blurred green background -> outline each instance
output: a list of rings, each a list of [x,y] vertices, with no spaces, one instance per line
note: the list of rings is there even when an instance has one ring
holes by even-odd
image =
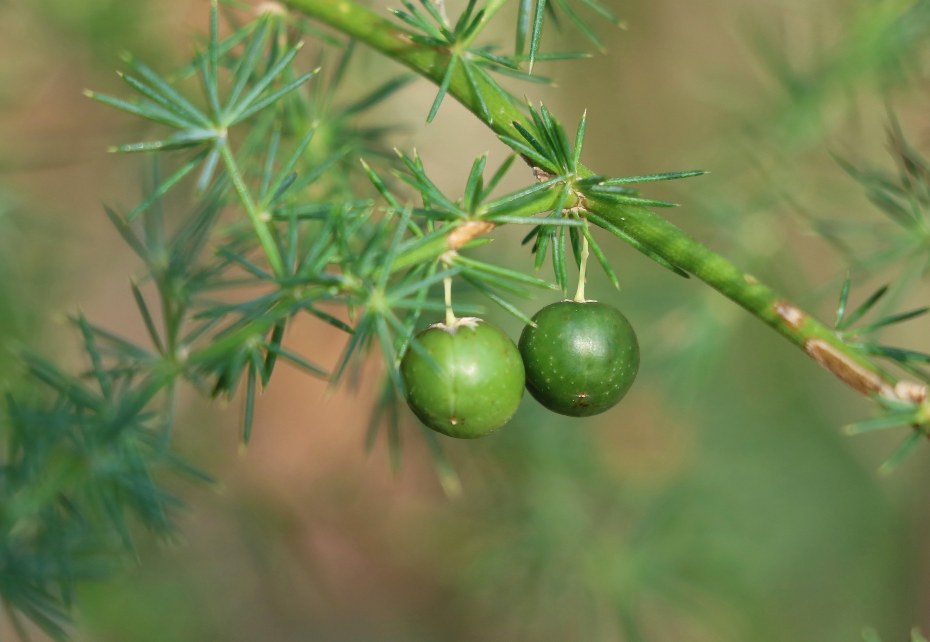
[[[680,280],[623,245],[605,239],[623,284],[618,294],[596,273],[588,293],[620,306],[638,329],[644,359],[640,378],[621,406],[588,421],[553,417],[528,398],[510,427],[482,442],[443,442],[464,486],[460,498],[444,496],[412,416],[405,416],[403,469],[393,476],[384,442],[366,456],[362,441],[378,378],[374,363],[359,392],[327,391],[325,385],[285,371],[261,400],[251,448],[237,457],[239,407],[213,408],[190,398],[180,418],[180,449],[223,480],[223,488],[180,487],[188,508],[179,516],[184,539],[169,544],[146,540],[136,567],[80,591],[76,639],[101,642],[518,640],[835,642],[860,640],[863,627],[874,627],[887,640],[905,640],[912,625],[930,627],[930,561],[926,541],[930,448],[922,447],[890,478],[875,472],[902,434],[841,437],[841,425],[868,417],[873,409],[772,332],[699,282]],[[670,214],[675,223],[827,319],[850,261],[812,228],[811,219],[879,221],[860,189],[831,159],[831,152],[884,166],[887,95],[919,148],[927,135],[926,25],[913,17],[890,29],[884,11],[903,13],[910,3],[856,1],[629,0],[606,3],[626,20],[626,30],[599,29],[609,52],[589,59],[542,67],[558,87],[517,89],[545,103],[571,127],[588,109],[586,164],[609,176],[704,168],[709,175],[647,191],[684,204]],[[207,22],[207,2],[90,0],[11,0],[0,4],[0,364],[0,381],[16,384],[8,349],[19,342],[77,362],[76,341],[59,319],[80,306],[90,317],[131,337],[144,337],[126,285],[136,266],[105,218],[99,203],[132,204],[138,196],[145,163],[105,155],[106,146],[124,140],[129,120],[81,96],[84,87],[122,94],[113,72],[126,48],[164,69],[184,61]],[[398,146],[419,149],[430,174],[455,195],[477,153],[503,159],[503,147],[471,116],[448,100],[432,126],[422,126],[435,89],[415,82],[374,117],[410,127]],[[291,332],[289,343],[332,363],[342,348],[328,329],[306,322]],[[346,92],[358,92],[395,70],[390,63],[361,51]],[[531,269],[517,230],[502,230],[486,255]],[[928,350],[930,333],[922,318],[888,336],[889,343]],[[857,270],[861,288],[915,273],[912,264]],[[903,310],[927,302],[927,285],[912,277],[895,299]],[[575,51],[588,43],[549,31],[544,47]],[[518,168],[509,177],[515,187],[530,179]],[[514,338],[518,324],[495,318]],[[551,301],[526,303],[527,313]]]

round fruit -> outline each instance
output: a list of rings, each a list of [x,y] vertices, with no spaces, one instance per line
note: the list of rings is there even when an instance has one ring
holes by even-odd
[[[423,351],[409,347],[401,363],[401,373],[405,384],[408,404],[415,414],[429,427],[448,436],[460,438],[476,438],[489,434],[504,425],[516,412],[523,394],[525,377],[523,364],[516,346],[501,330],[477,318],[467,317],[456,320],[452,325],[434,324],[415,337]]]
[[[536,326],[526,326],[519,341],[519,347],[525,366],[528,391],[545,407],[557,413],[572,416],[589,416],[603,412],[617,404],[630,388],[637,374],[639,363],[639,348],[634,330],[624,315],[611,306],[592,301],[586,302],[562,301],[543,308],[533,318]]]

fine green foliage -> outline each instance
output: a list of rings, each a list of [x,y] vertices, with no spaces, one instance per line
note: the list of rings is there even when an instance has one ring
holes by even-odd
[[[385,417],[394,460],[399,460],[398,400],[405,391],[398,364],[407,349],[426,354],[413,337],[420,315],[441,313],[446,305],[430,293],[447,278],[461,279],[524,323],[530,321],[512,299],[531,296],[528,289],[557,287],[536,276],[469,256],[468,248],[487,242],[483,234],[499,225],[528,224],[540,238],[558,237],[557,281],[565,289],[564,230],[576,245],[583,234],[610,275],[611,267],[575,207],[584,119],[570,149],[560,124],[546,109],[532,110],[535,133],[520,127],[524,142],[504,141],[552,175],[504,195],[497,188],[517,156],[486,176],[486,155],[475,159],[460,197],[447,195],[430,179],[418,154],[386,154],[391,127],[358,127],[354,122],[409,82],[410,76],[392,77],[355,100],[334,100],[347,74],[354,46],[328,40],[320,60],[335,62],[316,91],[308,83],[321,70],[295,71],[302,42],[291,42],[293,20],[270,11],[221,35],[219,8],[213,4],[207,40],[188,65],[166,74],[129,55],[121,78],[137,96],[131,99],[88,91],[86,95],[152,125],[162,134],[112,147],[114,154],[157,154],[148,188],[139,203],[127,211],[106,207],[105,214],[145,269],[128,287],[148,339],[143,345],[118,335],[78,313],[70,318],[85,352],[86,370],[75,375],[41,355],[22,351],[24,371],[45,390],[26,397],[9,395],[4,404],[5,463],[0,474],[0,545],[0,600],[54,637],[64,639],[75,582],[109,573],[122,553],[134,555],[137,526],[164,538],[172,534],[179,500],[161,486],[163,478],[179,474],[210,482],[210,476],[179,458],[172,450],[177,388],[185,385],[207,396],[243,399],[242,442],[250,441],[258,398],[282,362],[334,384],[358,378],[358,365],[374,350],[385,365],[385,391],[374,412],[368,442],[373,443]],[[472,43],[486,24],[485,14],[472,1],[452,27],[432,3],[422,2],[422,12],[409,2],[396,16],[422,32],[417,42],[460,52],[449,60],[448,78],[458,63],[468,76],[489,83],[489,71],[537,81],[521,69],[521,60]],[[331,370],[286,346],[287,328],[295,318],[310,315],[346,334],[345,349]],[[608,181],[588,179],[581,185],[592,195],[640,205],[658,205]],[[442,483],[450,493],[459,485],[433,435],[426,435]],[[190,213],[175,222],[165,201],[185,196],[193,202]],[[433,118],[448,88],[442,85],[427,119]],[[192,79],[202,88],[198,96],[189,95]],[[482,311],[458,305],[461,313]],[[511,104],[522,104],[501,90]]]
[[[470,0],[454,24],[449,21],[442,3],[435,3],[431,0],[418,0],[423,12],[410,0],[401,0],[405,10],[394,10],[395,17],[415,30],[410,37],[415,43],[448,51],[450,56],[436,96],[427,116],[427,122],[432,122],[449,90],[450,84],[457,70],[461,69],[478,102],[482,117],[493,123],[493,117],[477,80],[481,79],[488,85],[495,85],[488,73],[495,73],[533,82],[549,82],[545,79],[531,74],[533,61],[541,59],[538,51],[545,5],[545,0],[539,0],[533,15],[533,34],[530,44],[528,71],[522,69],[522,54],[526,37],[526,26],[529,20],[527,3],[521,3],[515,57],[497,53],[492,45],[473,46],[474,41],[495,11],[504,3],[499,0],[479,9],[477,0]],[[600,46],[600,41],[581,19],[566,0],[556,0],[558,4],[589,37]],[[584,54],[551,54],[543,58],[547,60],[564,60],[580,57]],[[584,0],[604,16],[613,18],[611,13],[592,0]],[[515,100],[509,93],[501,91],[500,96],[509,100]]]
[[[930,374],[921,368],[920,364],[930,363],[930,356],[914,351],[882,345],[873,339],[872,335],[889,326],[911,320],[930,312],[930,307],[923,307],[887,316],[875,321],[856,326],[859,321],[863,319],[889,291],[889,286],[885,285],[875,291],[853,310],[847,313],[847,306],[851,280],[848,276],[841,290],[835,325],[838,334],[857,348],[868,354],[884,357],[892,361],[922,381],[930,381]]]
[[[816,228],[848,257],[856,268],[874,271],[896,264],[913,264],[915,273],[926,274],[930,266],[930,254],[927,241],[930,237],[930,164],[909,141],[896,117],[889,114],[888,149],[894,165],[893,170],[877,166],[862,166],[840,157],[835,158],[840,167],[860,185],[867,199],[882,218],[859,227],[851,222],[825,219],[815,221]]]
[[[542,59],[540,55],[540,45],[544,22],[548,16],[557,26],[561,15],[567,17],[580,33],[600,50],[604,51],[604,45],[589,22],[585,20],[578,8],[583,7],[602,21],[618,26],[622,26],[620,19],[604,4],[595,0],[582,0],[578,2],[571,0],[529,0],[519,0],[515,48],[518,56],[528,49],[529,70],[532,71],[534,62]]]
[[[702,171],[672,172],[648,176],[609,178],[601,176],[586,176],[580,162],[586,126],[586,114],[582,115],[571,144],[563,127],[542,104],[537,111],[529,104],[527,110],[531,120],[533,132],[519,122],[513,123],[521,139],[504,135],[499,138],[529,163],[541,181],[538,185],[558,189],[558,201],[549,217],[551,221],[576,220],[583,224],[580,228],[570,228],[567,235],[565,229],[537,225],[523,240],[524,245],[532,241],[532,251],[536,257],[535,267],[538,271],[543,264],[550,247],[556,281],[563,292],[567,292],[568,280],[566,245],[570,244],[576,263],[581,264],[583,238],[615,287],[619,288],[619,281],[604,252],[591,233],[588,221],[629,243],[660,264],[686,278],[688,273],[673,265],[658,253],[625,232],[606,217],[598,214],[587,207],[588,202],[601,202],[619,206],[652,207],[674,207],[673,203],[640,197],[639,192],[625,185],[700,176]]]
[[[930,165],[908,141],[896,117],[891,115],[888,131],[889,151],[896,165],[894,173],[878,167],[859,167],[841,157],[836,159],[841,168],[862,187],[868,200],[882,217],[879,222],[868,226],[867,245],[860,248],[861,231],[847,222],[818,221],[818,229],[842,251],[848,255],[854,267],[864,271],[873,271],[902,264],[921,274],[926,274],[930,262],[927,241],[930,236]],[[850,311],[848,304],[852,280],[847,276],[841,289],[835,325],[838,334],[853,348],[864,354],[886,360],[922,384],[930,384],[930,355],[910,349],[887,345],[876,338],[877,334],[890,326],[922,317],[930,310],[927,306],[905,311],[883,315],[876,320],[863,323],[863,319],[889,297],[892,287],[886,284],[873,292],[860,304]],[[883,396],[878,399],[882,412],[878,416],[845,426],[848,434],[858,434],[891,428],[907,428],[910,432],[882,466],[884,472],[893,471],[930,432],[930,416],[926,404],[914,404]]]
[[[838,335],[848,342],[851,347],[865,354],[884,359],[902,369],[918,381],[930,384],[930,371],[926,370],[930,362],[930,355],[916,351],[882,344],[873,336],[884,328],[920,317],[930,311],[929,306],[889,315],[868,323],[857,325],[888,294],[889,286],[882,286],[869,295],[865,300],[852,310],[848,308],[851,280],[848,276],[841,289],[835,325]],[[911,432],[882,465],[881,470],[887,472],[894,470],[923,438],[930,432],[930,416],[925,405],[918,405],[897,399],[884,396],[877,399],[883,411],[880,416],[846,426],[846,432],[852,435],[899,427],[908,427]]]

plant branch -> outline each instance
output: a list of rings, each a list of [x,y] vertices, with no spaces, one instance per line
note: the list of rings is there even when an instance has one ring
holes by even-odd
[[[804,312],[773,290],[739,269],[728,260],[691,238],[667,220],[645,208],[604,202],[588,202],[585,209],[634,239],[641,246],[700,279],[774,329],[853,389],[865,395],[902,399],[896,388],[902,382],[838,337],[834,331]],[[437,84],[443,83],[451,56],[449,51],[419,44],[402,28],[352,0],[286,0],[289,6],[382,53]],[[528,120],[508,95],[488,77],[476,77],[473,85],[460,65],[448,81],[448,92],[498,135],[519,138],[514,122],[530,128]],[[580,166],[578,174],[583,177],[595,174]],[[911,394],[907,401],[915,402]]]

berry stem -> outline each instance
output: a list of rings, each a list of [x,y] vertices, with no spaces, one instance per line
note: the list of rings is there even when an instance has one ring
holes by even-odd
[[[445,302],[445,323],[447,327],[453,327],[457,320],[454,314],[452,304],[452,277],[447,277],[443,279]]]
[[[582,235],[582,242],[577,289],[574,298],[574,302],[583,303],[586,301],[585,295],[586,269],[589,256],[589,244],[586,235]]]

